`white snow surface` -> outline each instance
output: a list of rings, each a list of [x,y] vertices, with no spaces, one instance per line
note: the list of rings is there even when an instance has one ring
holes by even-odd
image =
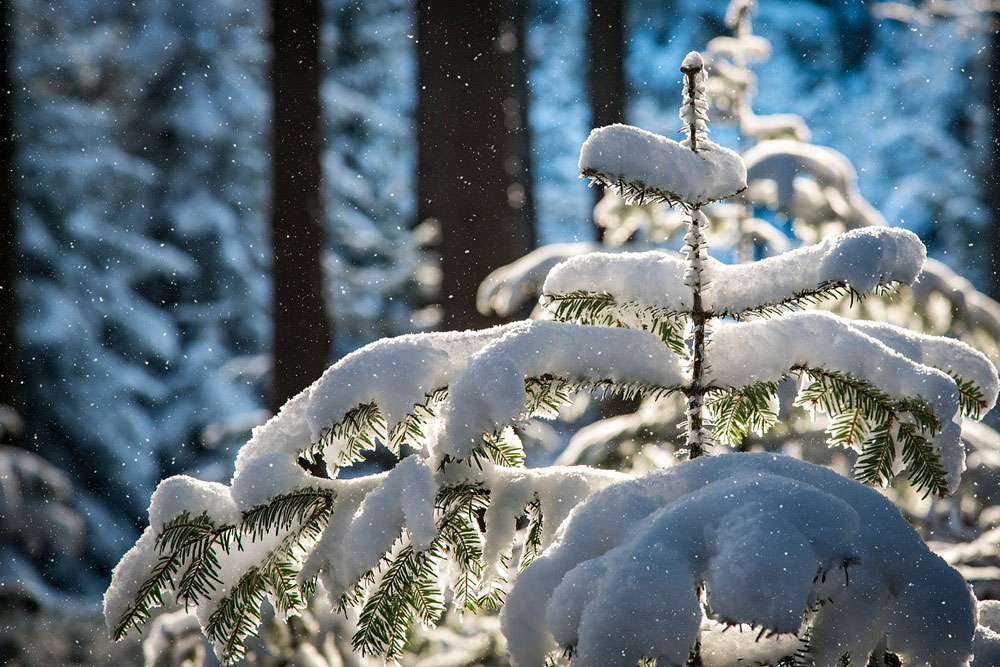
[[[159,484],[151,499],[149,510],[150,523],[136,543],[122,558],[113,570],[111,582],[104,595],[104,614],[110,631],[131,604],[142,583],[148,577],[150,569],[160,556],[154,541],[165,523],[188,511],[197,516],[205,512],[218,525],[231,525],[240,520],[240,514],[227,485],[203,481],[182,475],[168,478]]]
[[[654,386],[676,387],[684,384],[685,376],[680,357],[670,350],[653,334],[638,330],[535,320],[514,323],[500,336],[473,356],[463,374],[451,385],[449,395],[442,409],[443,425],[434,454],[439,459],[445,454],[466,460],[474,447],[481,445],[483,432],[491,433],[519,418],[527,399],[525,380],[550,374],[556,377],[586,381],[610,380]]]
[[[746,188],[746,167],[741,157],[733,151],[707,140],[699,141],[697,153],[670,139],[629,125],[615,124],[592,130],[581,149],[579,167],[581,174],[597,173],[607,180],[614,182],[621,180],[672,200],[677,199],[695,206],[731,196]]]
[[[543,285],[543,295],[563,295],[578,291],[600,294],[610,294],[619,303],[634,302],[643,307],[657,306],[673,311],[690,311],[692,301],[691,290],[683,284],[686,265],[684,258],[672,252],[655,250],[635,253],[615,253],[597,252],[573,257],[556,265],[549,273]]]
[[[823,368],[853,375],[869,382],[894,398],[921,397],[929,403],[942,427],[934,442],[948,475],[949,489],[955,490],[965,463],[964,449],[960,440],[958,389],[953,379],[942,371],[906,357],[890,347],[896,338],[886,335],[882,340],[869,334],[855,322],[823,311],[795,313],[773,319],[718,327],[709,342],[706,353],[708,368],[707,381],[720,386],[743,387],[758,381],[777,381],[795,367]],[[946,348],[945,338],[938,345]],[[988,380],[995,386],[994,376]]]
[[[877,339],[898,353],[914,361],[943,371],[964,380],[973,382],[983,393],[983,413],[995,406],[998,394],[998,375],[996,366],[983,353],[956,339],[917,333],[885,323],[860,320],[852,320],[851,325],[865,334]]]
[[[643,655],[660,659],[664,664],[684,664],[701,626],[703,616],[694,588],[704,584],[715,620],[732,624],[747,623],[785,633],[799,633],[804,609],[828,598],[813,618],[812,640],[814,664],[833,667],[844,652],[866,656],[884,636],[889,650],[901,655],[904,663],[953,667],[967,666],[976,625],[974,601],[961,575],[929,551],[895,507],[875,491],[823,467],[772,454],[733,454],[702,458],[600,490],[572,511],[552,545],[517,578],[502,612],[502,624],[515,666],[541,665],[548,650],[575,645],[574,667],[633,664]]]
[[[924,246],[916,236],[907,230],[885,227],[869,227],[828,238],[817,244],[804,247],[753,263],[729,265],[707,257],[703,267],[703,307],[714,313],[736,315],[752,309],[784,302],[825,282],[843,283],[862,293],[889,282],[912,283],[920,272],[926,257]],[[636,302],[642,306],[656,306],[676,311],[691,310],[691,292],[683,283],[685,261],[677,255],[663,251],[623,254],[593,253],[571,258],[555,266],[544,283],[543,292],[550,295],[565,294],[578,290],[609,294],[620,302]]]
[[[450,384],[461,374],[475,351],[521,323],[473,331],[412,334],[376,341],[346,356],[328,369],[317,381],[287,402],[271,420],[254,429],[250,441],[239,450],[232,483],[233,494],[242,509],[248,509],[278,494],[316,482],[296,464],[294,454],[303,451],[319,440],[325,430],[342,419],[347,412],[361,404],[373,402],[379,407],[389,431],[412,411],[415,405],[423,402],[427,393]],[[341,453],[331,446],[325,453],[327,460],[335,461]]]

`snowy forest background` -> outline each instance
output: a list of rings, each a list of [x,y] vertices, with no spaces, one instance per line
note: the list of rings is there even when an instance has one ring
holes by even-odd
[[[185,471],[202,479],[229,480],[235,448],[289,396],[344,354],[383,336],[443,327],[461,328],[498,322],[475,311],[475,288],[487,273],[543,243],[596,240],[592,193],[577,175],[578,148],[591,127],[622,120],[670,136],[676,128],[677,62],[722,33],[726,3],[685,1],[515,0],[476,3],[465,17],[446,4],[383,0],[321,2],[319,87],[320,123],[316,144],[321,172],[321,235],[290,231],[293,240],[320,243],[316,274],[296,264],[304,250],[272,248],[275,116],[311,109],[294,89],[275,106],[269,6],[256,1],[141,2],[4,0],[6,71],[4,159],[13,159],[4,193],[3,363],[4,447],[0,452],[0,608],[42,614],[67,600],[82,614],[95,609],[115,561],[139,536],[152,488],[165,476]],[[753,27],[775,50],[759,67],[754,107],[759,114],[795,112],[806,120],[814,143],[835,148],[855,163],[861,191],[890,222],[916,232],[934,256],[996,298],[997,210],[994,179],[996,47],[986,11],[956,0],[944,15],[915,12],[907,22],[884,17],[872,2],[762,1]],[[321,301],[301,299],[307,314],[271,315],[276,282],[322,277]],[[498,35],[500,57],[474,62],[446,35]],[[0,611],[0,656],[22,656],[27,631]],[[735,148],[741,140],[735,129],[716,123],[712,138]],[[330,336],[303,341],[320,328],[304,317],[325,318]],[[460,89],[448,86],[465,74],[484,83]],[[271,371],[299,365],[282,379]],[[107,648],[85,659],[107,660]]]

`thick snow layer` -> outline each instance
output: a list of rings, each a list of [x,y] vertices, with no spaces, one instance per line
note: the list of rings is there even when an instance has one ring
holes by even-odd
[[[858,292],[868,292],[878,285],[893,282],[912,283],[920,272],[926,256],[924,246],[914,234],[905,230],[885,227],[873,227],[856,230],[801,248],[753,263],[728,265],[710,258],[705,260],[702,280],[706,287],[703,293],[703,307],[717,314],[739,314],[751,309],[782,303],[827,282],[846,284]],[[594,253],[569,259],[553,268],[543,286],[543,293],[553,295],[582,291],[611,294],[618,302],[636,302],[643,306],[656,306],[675,311],[686,311],[691,309],[691,294],[682,281],[686,265],[682,258],[663,250],[629,254]]]
[[[822,467],[771,454],[738,454],[696,459],[668,470],[606,487],[573,510],[551,546],[521,574],[511,590],[501,620],[515,666],[541,665],[547,652],[561,646],[576,646],[574,666],[633,664],[643,655],[683,665],[701,627],[702,615],[695,587],[704,585],[709,607],[719,622],[745,623],[787,633],[799,633],[805,608],[817,607],[810,639],[817,665],[834,665],[844,651],[866,656],[884,636],[889,650],[901,655],[904,664],[932,663],[937,667],[966,666],[976,625],[974,601],[961,575],[928,550],[895,507],[877,492]]]
[[[331,367],[312,385],[286,403],[272,419],[254,430],[251,439],[239,452],[232,484],[233,495],[245,510],[278,494],[314,482],[296,463],[293,454],[303,451],[319,440],[325,430],[342,419],[347,412],[361,404],[373,402],[378,406],[390,431],[418,404],[423,402],[427,393],[450,384],[463,370],[475,351],[519,324],[509,325],[477,331],[413,334],[377,341],[345,357]],[[336,461],[340,453],[333,445],[325,452],[327,461]]]
[[[795,367],[821,368],[850,374],[869,382],[894,398],[921,397],[930,404],[943,429],[935,438],[935,444],[948,474],[949,486],[954,491],[964,466],[964,449],[960,441],[958,390],[953,379],[944,372],[910,359],[891,348],[892,339],[881,340],[868,334],[853,322],[824,311],[796,313],[774,319],[719,327],[714,333],[706,352],[709,369],[707,381],[720,386],[743,387],[758,381],[777,381]]]
[[[324,573],[331,584],[338,584],[327,589],[338,596],[346,586],[353,584],[367,571],[376,566],[385,553],[390,551],[405,529],[415,549],[419,551],[427,548],[437,533],[433,518],[436,489],[431,472],[424,459],[410,455],[386,474],[378,487],[368,493],[352,515],[349,525],[330,523],[317,550],[323,553],[316,560],[323,560],[332,571]],[[349,494],[350,498],[344,508],[353,506],[354,494]]]
[[[443,426],[435,454],[439,458],[445,454],[464,459],[470,455],[472,449],[481,445],[482,433],[491,433],[520,417],[527,399],[525,380],[546,375],[582,381],[610,380],[652,386],[679,387],[685,380],[681,359],[652,334],[638,330],[542,321],[524,321],[511,326],[499,337],[472,357],[463,374],[451,385],[448,399],[442,408]]]
[[[746,169],[742,159],[737,153],[709,141],[699,141],[697,153],[668,138],[629,125],[615,124],[593,130],[582,146],[579,163],[580,172],[585,176],[595,174],[612,183],[620,181],[672,200],[679,200],[690,205],[700,205],[736,194],[746,187]]]
[[[675,253],[663,251],[649,251],[640,253],[591,253],[571,258],[555,266],[549,273],[543,285],[543,293],[547,295],[560,295],[580,291],[598,294],[603,293],[610,294],[619,303],[634,302],[643,307],[659,307],[678,312],[690,310],[692,301],[691,290],[684,285],[685,260]]]
[[[824,282],[844,283],[860,293],[868,292],[880,284],[895,282],[911,284],[920,272],[926,257],[925,247],[914,234],[905,230],[886,227],[873,227],[856,230],[824,240],[817,244],[804,247],[753,263],[728,265],[713,260],[706,267],[705,280],[709,286],[705,299],[706,307],[718,314],[738,314],[751,309],[783,302],[798,294],[812,290]]]

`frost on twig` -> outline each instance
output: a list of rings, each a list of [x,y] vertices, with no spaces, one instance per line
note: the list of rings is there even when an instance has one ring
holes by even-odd
[[[689,461],[669,470],[613,485],[595,494],[573,512],[555,544],[522,573],[509,594],[502,618],[515,666],[540,665],[549,651],[572,646],[575,667],[633,664],[645,657],[681,666],[698,638],[704,612],[696,591],[703,590],[708,616],[729,625],[746,624],[763,632],[808,636],[808,664],[833,665],[845,653],[861,661],[883,641],[909,665],[965,666],[975,627],[975,603],[961,575],[929,551],[895,507],[877,492],[823,468],[768,454],[732,454]],[[739,664],[740,654],[733,654],[727,664]]]

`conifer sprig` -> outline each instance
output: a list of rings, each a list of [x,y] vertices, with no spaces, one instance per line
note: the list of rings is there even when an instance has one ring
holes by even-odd
[[[959,393],[960,407],[963,415],[975,420],[979,419],[983,411],[987,409],[987,404],[982,389],[972,381],[963,379],[953,372],[949,372],[949,374],[955,382],[958,388]]]
[[[778,385],[774,382],[758,382],[737,390],[711,389],[706,398],[706,406],[713,429],[714,438],[722,444],[732,447],[740,445],[745,437],[751,432],[762,435],[776,424],[778,416],[774,406]]]
[[[629,328],[639,328],[655,334],[677,354],[684,354],[686,350],[684,332],[687,314],[656,306],[645,306],[632,301],[618,302],[611,294],[576,291],[565,294],[551,294],[543,295],[542,300],[545,305],[551,306],[551,318],[557,321],[572,322],[580,324]]]
[[[918,490],[941,496],[948,494],[947,472],[931,439],[940,429],[940,424],[931,407],[924,399],[917,397],[898,399],[887,394],[872,384],[852,375],[820,368],[798,367],[794,371],[801,375],[803,382],[795,404],[823,412],[831,418],[827,430],[830,444],[848,446],[861,452],[855,466],[855,475],[858,480],[869,484],[888,485],[894,476],[894,466],[898,454],[908,467],[907,479]]]
[[[772,318],[793,312],[828,301],[840,299],[849,299],[849,306],[862,302],[871,294],[886,297],[898,291],[899,283],[879,283],[871,292],[859,292],[842,281],[823,281],[814,287],[799,291],[779,301],[759,305],[740,311],[719,311],[715,315],[740,319],[751,317]]]
[[[196,603],[199,596],[207,594],[218,583],[217,568],[212,567],[215,544],[227,550],[237,528],[230,525],[218,525],[205,513],[195,516],[185,511],[174,519],[166,523],[154,543],[161,555],[136,593],[132,603],[119,619],[112,631],[112,637],[116,641],[123,639],[131,629],[139,629],[150,617],[152,609],[164,605],[166,593],[176,591],[175,581],[184,585],[190,601]],[[184,564],[196,569],[195,574],[189,575],[185,572],[178,581],[177,576]]]
[[[485,608],[494,608],[501,598],[503,592],[491,591],[485,595],[479,594],[483,578],[482,532],[479,524],[489,502],[489,491],[477,485],[461,484],[441,488],[436,501],[438,534],[424,552],[415,550],[404,534],[397,550],[384,558],[376,569],[365,574],[359,586],[341,599],[341,606],[354,606],[363,603],[356,632],[352,641],[355,649],[366,655],[381,655],[390,661],[400,655],[415,618],[428,625],[436,622],[444,611],[444,600],[439,574],[443,562],[450,559],[458,573],[452,585],[455,608],[476,611]],[[367,596],[362,591],[370,586]]]
[[[413,410],[389,433],[382,413],[374,402],[360,404],[346,413],[342,419],[324,430],[317,442],[299,454],[309,460],[314,460],[328,449],[339,445],[339,453],[334,462],[338,467],[346,467],[365,459],[365,453],[373,451],[380,442],[399,457],[402,443],[408,443],[418,447],[424,443],[426,438],[424,430],[427,421],[435,416],[437,407],[447,396],[447,388],[443,387],[426,394],[423,401],[415,404]]]
[[[526,507],[526,514],[528,521],[518,567],[519,571],[524,569],[536,558],[542,547],[542,532],[544,519],[539,499],[537,497]]]
[[[584,177],[590,179],[592,184],[598,184],[606,188],[614,188],[627,204],[641,206],[649,203],[660,202],[673,206],[679,206],[683,208],[688,208],[689,204],[676,196],[675,194],[646,184],[638,180],[631,180],[627,181],[621,178],[613,178],[594,169],[585,169],[580,173]]]
[[[239,523],[218,525],[205,513],[195,516],[185,512],[164,524],[154,543],[161,555],[135,595],[133,602],[115,625],[112,636],[119,641],[133,628],[137,629],[149,619],[152,609],[163,605],[168,593],[185,606],[201,604],[223,585],[221,555],[261,539],[268,533],[286,534],[252,571],[248,571],[220,602],[210,619],[206,634],[221,644],[228,661],[237,661],[245,650],[244,640],[259,625],[260,605],[268,594],[272,594],[277,608],[288,610],[299,607],[304,596],[295,586],[298,556],[325,527],[333,500],[333,492],[306,489],[277,497],[244,513]]]

